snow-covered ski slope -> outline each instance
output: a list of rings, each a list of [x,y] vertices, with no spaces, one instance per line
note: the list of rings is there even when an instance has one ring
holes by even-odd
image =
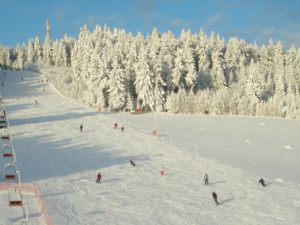
[[[1,91],[9,122],[17,157],[16,161],[24,183],[37,183],[53,225],[137,224],[169,224],[226,225],[237,224],[292,225],[299,224],[300,218],[300,121],[279,119],[223,116],[145,114],[141,115],[107,113],[101,112],[70,100],[59,93],[42,75],[26,71],[0,71],[0,77],[4,84]],[[6,199],[0,195],[1,216],[0,224],[13,224],[21,216],[9,214],[12,209],[7,206]],[[216,206],[211,196],[212,190],[217,193],[220,205]],[[211,185],[205,186],[203,179],[205,172],[209,175]],[[101,185],[94,183],[100,170],[103,177]],[[35,217],[40,216],[29,207],[29,221]],[[264,178],[267,184],[265,188],[258,184],[260,177]],[[128,160],[132,154],[136,167],[131,167]],[[158,136],[152,136],[152,130],[155,125]],[[161,166],[165,167],[165,176],[160,175]],[[84,132],[78,131],[82,123]],[[119,125],[117,129],[113,128],[116,121]],[[0,181],[3,181],[3,171],[1,171]],[[121,132],[122,125],[126,129]]]

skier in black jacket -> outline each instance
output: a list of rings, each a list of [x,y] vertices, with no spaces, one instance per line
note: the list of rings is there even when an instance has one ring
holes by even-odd
[[[217,194],[214,192],[212,192],[212,196],[213,198],[216,203],[216,205],[219,205],[219,202],[217,200]]]
[[[260,184],[265,187],[266,185],[265,186],[265,182],[262,177],[259,181]]]

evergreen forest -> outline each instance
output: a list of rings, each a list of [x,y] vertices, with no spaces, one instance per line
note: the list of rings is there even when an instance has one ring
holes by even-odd
[[[213,31],[209,36],[202,30],[198,33],[193,34],[189,31],[183,30],[177,38],[172,32],[160,33],[155,29],[148,35],[127,33],[122,29],[96,26],[92,32],[85,25],[80,31],[78,38],[65,36],[59,40],[52,40],[49,33],[46,34],[42,43],[38,37],[28,40],[28,44],[18,45],[14,47],[0,46],[0,63],[2,69],[32,70],[42,73],[64,94],[79,101],[94,107],[99,107],[104,111],[125,112],[134,112],[138,109],[148,112],[160,112],[194,114],[233,115],[241,115],[300,119],[300,49],[292,47],[286,51],[279,40],[276,44],[271,40],[265,45],[249,44],[235,37],[230,38],[227,42]]]

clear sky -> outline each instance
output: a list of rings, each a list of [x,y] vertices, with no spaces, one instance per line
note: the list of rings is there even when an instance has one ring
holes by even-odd
[[[141,31],[144,35],[151,33],[155,26],[160,33],[170,31],[178,36],[182,29],[189,30],[193,33],[199,33],[201,27],[208,36],[213,30],[228,41],[229,37],[236,37],[244,40],[250,44],[255,42],[259,45],[268,43],[271,37],[275,43],[280,40],[287,50],[293,43],[297,49],[300,45],[300,0],[294,0],[173,0],[0,0],[0,45],[5,46],[16,46],[16,44],[28,43],[28,39],[38,36],[43,42],[46,31],[46,18],[50,19],[50,31],[52,39],[59,39],[67,35],[77,38],[81,27],[86,24],[91,32],[96,24],[101,26],[105,24],[110,28],[121,28],[136,35],[137,31]]]

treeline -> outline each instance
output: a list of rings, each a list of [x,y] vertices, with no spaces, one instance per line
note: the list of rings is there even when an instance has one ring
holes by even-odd
[[[201,30],[199,34],[192,34],[188,31],[182,31],[179,38],[170,32],[166,33],[158,33],[155,28],[151,35],[144,36],[138,32],[136,36],[121,29],[110,30],[106,25],[102,28],[98,25],[91,33],[85,25],[80,31],[78,40],[74,38],[66,36],[60,40],[52,41],[48,33],[42,45],[38,37],[29,40],[27,45],[18,46],[14,48],[0,46],[0,62],[3,67],[17,69],[34,68],[43,72],[65,94],[92,106],[96,106],[109,111],[130,111],[140,108],[146,111],[181,113],[200,113],[207,114],[268,116],[300,119],[300,50],[293,47],[286,51],[280,42],[275,43],[271,40],[260,48],[255,44],[246,44],[244,40],[230,38],[227,43],[213,32],[208,36]]]

